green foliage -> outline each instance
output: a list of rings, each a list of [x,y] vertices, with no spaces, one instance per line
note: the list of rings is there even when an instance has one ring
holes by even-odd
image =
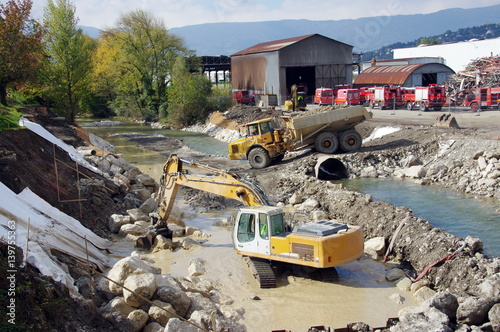
[[[4,4],[0,4],[0,103],[7,106],[7,89],[14,83],[19,83],[26,82],[34,78],[41,64],[42,48],[41,36],[42,32],[38,24],[33,20],[29,18],[32,5],[32,0],[10,0]]]
[[[430,38],[421,38],[419,42],[416,45],[416,46],[421,45],[433,45],[442,44],[442,41],[436,39],[432,37],[428,37]]]
[[[44,17],[44,22],[46,30],[47,43],[46,47],[47,59],[45,75],[46,84],[49,87],[47,95],[54,102],[56,107],[69,113],[69,116],[72,122],[80,108],[80,100],[86,96],[90,90],[90,75],[92,68],[92,58],[96,45],[88,36],[84,35],[83,31],[76,27],[78,20],[75,16],[76,8],[70,4],[68,0],[56,0],[56,2],[48,0],[45,8]]]
[[[148,120],[157,119],[160,108],[164,109],[168,97],[166,92],[175,59],[188,53],[179,37],[168,33],[163,21],[142,10],[136,10],[120,17],[116,27],[105,32],[101,37],[96,62],[96,83],[93,89],[100,95],[110,97],[109,107],[119,116],[134,117]]]
[[[174,127],[184,127],[192,125],[204,120],[212,110],[209,104],[209,99],[212,93],[211,82],[204,76],[200,73],[193,74],[187,69],[185,58],[179,57],[175,63],[172,74],[172,84],[168,89],[169,102],[167,110],[167,121],[171,123]]]
[[[212,90],[212,94],[209,100],[210,108],[214,111],[218,110],[220,111],[229,109],[232,105],[231,95],[232,91],[232,87],[230,83],[225,84],[221,84],[213,86]]]
[[[18,122],[22,114],[16,111],[15,109],[2,106],[0,106],[0,132],[11,129],[19,128]]]

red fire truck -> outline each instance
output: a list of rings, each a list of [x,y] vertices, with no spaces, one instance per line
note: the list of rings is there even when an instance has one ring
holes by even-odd
[[[253,99],[252,96],[250,96],[248,91],[246,90],[236,90],[238,91],[233,91],[232,96],[233,94],[233,101],[237,103],[238,104],[251,104],[253,103]]]
[[[473,110],[485,109],[490,108],[496,108],[500,109],[500,87],[490,87],[488,88],[477,88],[472,90],[467,96],[465,100],[464,105],[471,108]]]
[[[360,104],[364,106],[369,106],[370,102],[374,95],[374,87],[361,87],[360,89],[359,87]]]
[[[336,104],[349,105],[356,105],[360,104],[360,97],[359,90],[357,89],[339,89],[335,98],[335,102]]]
[[[436,111],[440,111],[445,104],[446,100],[446,91],[444,85],[439,85],[434,84],[424,87],[402,88],[403,95],[403,99],[405,103],[408,110],[411,110],[415,108],[419,109],[421,111],[426,111],[431,108]]]
[[[373,95],[369,95],[370,103],[369,102],[370,108],[379,107],[380,109],[393,108],[397,108],[401,106],[405,105],[405,101],[403,100],[403,96],[401,92],[401,88],[398,86],[384,86],[382,87],[375,87],[373,90]]]
[[[334,102],[334,96],[333,89],[329,88],[322,88],[324,87],[316,89],[314,99],[314,103],[317,104],[322,105],[326,105],[333,104]]]
[[[348,89],[352,87],[348,84],[338,84],[340,85],[336,85],[332,88],[324,88],[324,87],[316,89],[314,98],[314,102],[315,104],[324,105],[334,104],[335,103],[335,99],[339,90],[342,89]]]

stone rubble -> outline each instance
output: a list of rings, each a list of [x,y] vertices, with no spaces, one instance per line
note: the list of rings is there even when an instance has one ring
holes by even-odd
[[[433,184],[469,194],[500,199],[500,152],[499,141],[494,139],[479,140],[466,136],[455,139],[438,141],[436,145],[423,147],[419,146],[374,152],[360,152],[335,156],[349,167],[350,177],[395,177],[412,180],[423,185]]]
[[[194,325],[187,323],[188,321],[206,330],[212,330],[212,322],[216,321],[217,331],[245,331],[245,327],[239,322],[243,318],[240,309],[230,307],[226,304],[233,301],[226,295],[221,295],[216,289],[216,283],[207,279],[203,279],[205,268],[201,259],[194,259],[190,267],[190,272],[191,277],[181,278],[174,277],[168,274],[163,274],[147,260],[143,259],[139,254],[124,258],[117,262],[107,274],[107,277],[123,285],[123,288],[103,278],[98,287],[100,298],[111,299],[103,304],[99,310],[106,318],[116,321],[120,330],[134,331],[197,331]],[[136,295],[140,294],[143,298]]]

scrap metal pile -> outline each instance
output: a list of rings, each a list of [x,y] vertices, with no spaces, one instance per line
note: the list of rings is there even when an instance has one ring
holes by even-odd
[[[457,105],[461,105],[466,95],[474,88],[491,87],[500,86],[500,55],[487,57],[474,60],[468,64],[465,70],[451,76],[450,77],[447,83],[447,93],[452,101],[454,101]]]

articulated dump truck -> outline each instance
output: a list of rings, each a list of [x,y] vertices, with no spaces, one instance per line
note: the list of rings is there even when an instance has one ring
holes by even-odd
[[[235,160],[248,160],[251,166],[256,169],[268,167],[272,161],[282,161],[286,151],[292,151],[304,148],[312,148],[321,153],[332,154],[340,150],[344,152],[354,151],[360,148],[362,143],[362,137],[353,127],[373,117],[363,106],[353,106],[309,115],[292,117],[288,116],[274,117],[248,123],[243,126],[245,137],[232,142],[228,146],[229,153],[228,158]]]
[[[334,267],[348,263],[357,259],[363,254],[364,248],[362,228],[328,220],[303,223],[293,226],[286,220],[284,211],[279,207],[271,206],[267,197],[261,188],[254,184],[241,178],[236,174],[181,159],[174,155],[165,163],[158,193],[156,197],[158,204],[158,227],[165,227],[176,197],[178,189],[182,186],[193,188],[237,200],[245,205],[238,210],[234,218],[234,228],[232,232],[233,245],[237,253],[247,258],[247,262],[262,289],[276,287],[276,278],[273,266],[290,264],[316,269],[318,276],[326,281],[336,280],[336,271]],[[184,165],[191,169],[211,173],[203,176],[188,172]]]

